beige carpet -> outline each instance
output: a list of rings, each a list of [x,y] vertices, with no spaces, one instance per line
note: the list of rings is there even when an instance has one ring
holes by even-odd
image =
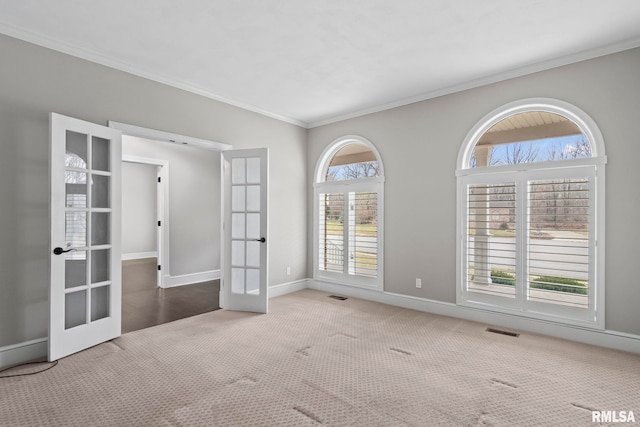
[[[271,300],[269,315],[217,311],[132,333],[61,360],[57,366],[38,375],[0,379],[0,426],[191,426],[299,426],[324,425],[347,426],[591,426],[591,410],[632,410],[640,419],[640,356],[524,333],[517,338],[486,332],[485,325],[354,299],[340,301],[329,298],[327,293],[306,290]],[[34,367],[22,367],[0,375],[32,371]]]

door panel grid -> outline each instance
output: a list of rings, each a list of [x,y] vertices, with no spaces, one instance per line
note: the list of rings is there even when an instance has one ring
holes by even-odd
[[[114,254],[119,254],[119,187],[120,131],[52,113],[50,117],[51,123],[51,240],[52,244],[51,269],[49,360],[55,360],[120,335],[120,265]]]
[[[223,190],[223,215],[225,226],[223,226],[223,247],[222,254],[223,278],[221,290],[221,307],[230,309],[263,312],[267,310],[267,246],[266,242],[267,228],[267,149],[256,149],[254,150],[231,150],[222,152]]]

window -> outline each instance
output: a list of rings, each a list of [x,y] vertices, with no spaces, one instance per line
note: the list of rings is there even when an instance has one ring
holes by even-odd
[[[458,255],[457,298],[458,304],[572,324],[604,328],[604,177],[606,159],[602,137],[596,125],[584,112],[573,106],[557,100],[533,99],[509,104],[491,113],[477,124],[467,137],[461,149],[458,160]]]
[[[378,289],[382,289],[382,214],[383,172],[379,154],[373,145],[364,138],[352,136],[339,139],[329,146],[322,155],[317,165],[315,179],[314,277],[320,279],[356,286]]]

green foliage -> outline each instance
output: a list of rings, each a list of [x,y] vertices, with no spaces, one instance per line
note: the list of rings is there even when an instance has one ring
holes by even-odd
[[[515,286],[515,275],[501,270],[491,269],[491,282],[494,284],[500,284],[512,286]]]
[[[586,295],[588,294],[588,289],[585,283],[574,279],[549,276],[540,276],[530,282],[530,288],[539,289]]]
[[[502,230],[507,230],[509,228],[507,223],[505,222],[504,222],[500,224],[499,228]]]
[[[530,288],[585,295],[589,294],[587,284],[581,281],[573,279],[549,276],[538,276],[530,282]],[[495,269],[491,269],[491,282],[494,284],[499,284],[511,286],[515,286],[515,274],[506,271]]]

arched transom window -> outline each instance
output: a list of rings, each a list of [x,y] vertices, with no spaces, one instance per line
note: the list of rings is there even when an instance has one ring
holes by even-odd
[[[314,276],[319,279],[328,280],[344,284],[382,289],[382,205],[383,171],[379,154],[371,142],[358,136],[348,136],[335,141],[323,153],[317,165],[315,178]]]
[[[602,137],[595,123],[578,108],[560,101],[547,99],[532,99],[509,104],[489,114],[474,127],[463,144],[458,160],[458,207],[459,211],[458,278],[457,299],[459,304],[487,308],[568,323],[604,327],[604,247],[596,242],[603,242],[604,208],[604,166],[606,161]]]

